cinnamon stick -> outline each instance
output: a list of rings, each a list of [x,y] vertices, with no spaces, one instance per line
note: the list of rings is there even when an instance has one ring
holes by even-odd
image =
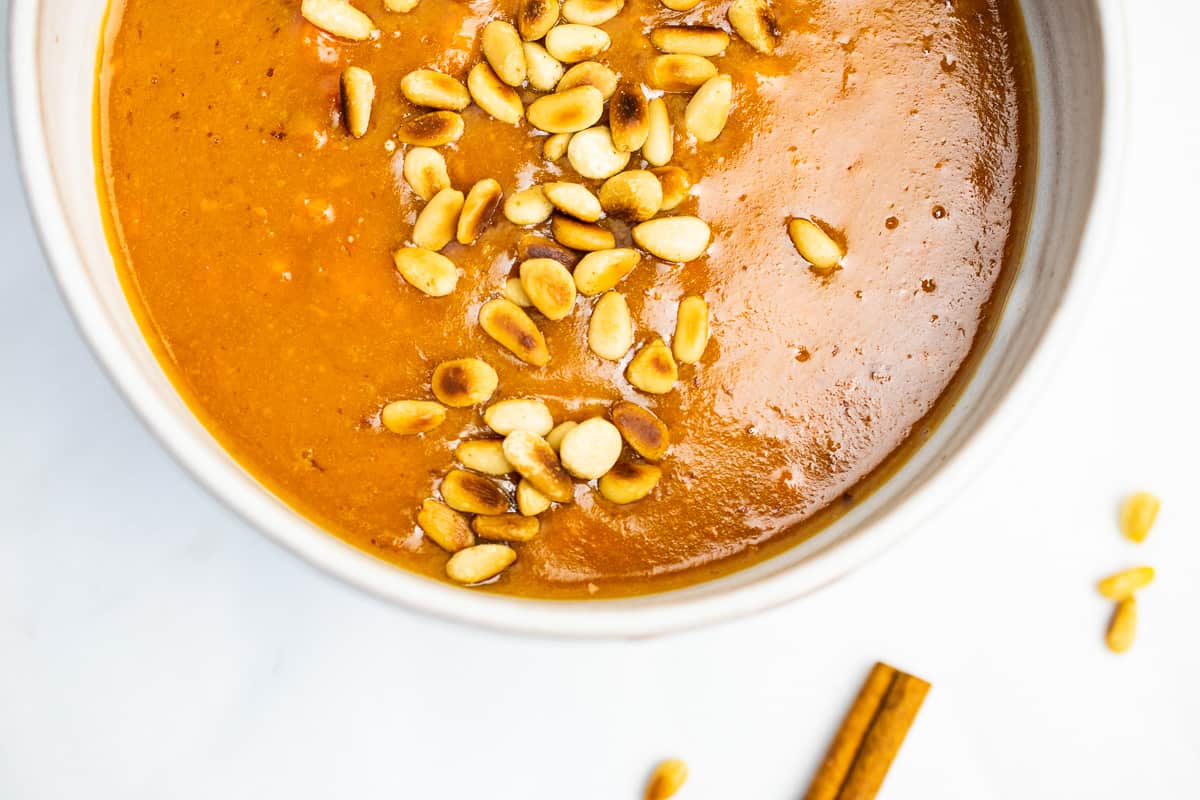
[[[846,717],[806,795],[804,800],[870,800],[875,797],[930,687],[927,682],[882,663],[876,663]]]
[[[860,748],[863,739],[897,674],[896,669],[881,662],[875,664],[852,705],[831,745],[813,782],[805,796],[805,800],[835,800]]]

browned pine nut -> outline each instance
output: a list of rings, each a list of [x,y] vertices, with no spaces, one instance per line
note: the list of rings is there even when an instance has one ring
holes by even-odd
[[[460,111],[466,108],[471,102],[471,98],[466,87],[459,81],[449,76],[431,69],[419,69],[408,73],[401,80],[400,87],[402,93],[411,103],[436,109]]]
[[[604,498],[616,504],[628,504],[642,500],[656,488],[662,476],[662,470],[658,467],[650,464],[629,462],[620,462],[599,480],[598,489]]]
[[[679,306],[675,331],[672,344],[673,354],[678,362],[684,364],[694,364],[700,361],[707,346],[709,335],[709,310],[707,302],[700,296],[690,296],[683,299]]]
[[[671,391],[678,380],[678,369],[671,351],[659,337],[637,352],[626,369],[626,377],[633,386],[644,392],[651,394],[665,394]]]
[[[663,205],[663,188],[659,180],[653,173],[643,170],[628,170],[608,179],[601,187],[599,200],[604,212],[611,216],[619,217],[635,222],[649,220],[657,214]]]
[[[443,479],[440,488],[440,492],[446,504],[455,510],[465,513],[489,515],[498,515],[508,512],[510,505],[509,499],[497,484],[487,477],[453,468]]]
[[[328,34],[355,41],[364,41],[375,35],[377,30],[370,18],[364,13],[353,6],[346,0],[304,0],[301,4],[301,16],[311,24]]]
[[[755,50],[764,54],[770,54],[774,52],[780,37],[779,26],[769,0],[733,0],[728,10],[728,19],[735,32]]]
[[[455,408],[464,408],[485,402],[490,399],[498,386],[499,380],[495,369],[481,359],[467,358],[443,362],[434,369],[432,380],[432,391],[436,398],[447,406]]]
[[[519,86],[525,81],[527,73],[524,51],[519,33],[511,24],[500,20],[493,20],[486,25],[482,34],[482,50],[484,57],[501,80],[510,86],[515,87]]]
[[[698,26],[668,26],[654,29],[650,35],[651,42],[656,48],[665,53],[686,54],[708,57],[718,56],[726,49],[730,41],[729,35],[719,28]]]
[[[561,245],[577,250],[596,251],[615,248],[615,235],[609,230],[596,224],[582,222],[567,216],[556,214],[553,218],[551,226],[553,236]]]
[[[650,64],[648,80],[651,87],[666,92],[693,92],[717,74],[717,67],[705,57],[683,54],[666,54],[654,57]]]
[[[437,111],[417,115],[407,118],[400,123],[396,133],[397,140],[405,144],[433,147],[441,146],[457,141],[462,136],[464,129],[463,119],[458,113],[450,111]]]
[[[400,400],[387,404],[381,412],[381,422],[386,429],[398,435],[416,435],[434,430],[444,422],[446,417],[446,410],[441,404],[431,401]]]
[[[481,544],[460,551],[451,556],[446,566],[447,576],[459,583],[466,585],[477,585],[493,579],[515,562],[517,557],[516,552],[504,544]]]
[[[612,407],[612,416],[613,422],[631,448],[648,461],[660,461],[666,454],[670,445],[670,438],[667,426],[654,413],[639,405],[622,400]]]
[[[362,138],[368,130],[376,89],[374,80],[370,72],[360,67],[353,66],[348,68],[342,73],[341,82],[342,103],[348,131],[356,138]]]
[[[639,264],[641,256],[638,251],[628,248],[619,248],[587,253],[575,268],[574,275],[576,287],[581,294],[591,296],[611,290]]]
[[[472,187],[465,198],[456,233],[457,240],[460,244],[469,245],[475,241],[490,222],[501,203],[502,193],[500,184],[495,179],[487,178],[479,181]]]
[[[412,191],[426,201],[431,200],[438,192],[451,186],[444,157],[437,150],[427,147],[413,147],[406,152],[403,158],[403,174]]]
[[[524,116],[525,110],[520,97],[516,90],[499,79],[491,66],[481,62],[473,67],[468,75],[468,87],[470,95],[481,109],[498,121],[516,125]]]
[[[484,331],[499,344],[510,351],[519,359],[531,365],[540,367],[548,363],[550,356],[544,337],[527,313],[517,305],[506,299],[493,299],[484,304],[479,311],[479,322]]]
[[[434,251],[417,247],[405,247],[394,252],[393,259],[397,270],[406,282],[431,297],[442,297],[451,294],[457,285],[458,277],[458,269],[450,259]]]
[[[574,487],[570,476],[560,464],[558,456],[546,441],[539,436],[524,430],[517,430],[507,436],[504,441],[504,452],[506,457],[520,475],[544,495],[554,501],[564,503],[571,502],[574,497]]]
[[[534,307],[550,320],[560,320],[569,315],[574,308],[576,297],[576,289],[572,275],[561,263],[552,259],[534,259],[523,262],[520,266],[520,277],[522,288]]]
[[[540,522],[535,518],[526,517],[519,514],[510,513],[498,516],[476,516],[471,526],[480,538],[493,541],[522,542],[531,541],[537,537],[540,531]]]
[[[412,242],[419,247],[434,251],[441,250],[455,238],[460,214],[464,204],[464,197],[462,192],[447,187],[433,197],[418,216],[412,234]]]
[[[455,552],[474,545],[475,540],[466,518],[448,506],[435,500],[426,499],[417,515],[417,523],[427,538],[445,550]]]

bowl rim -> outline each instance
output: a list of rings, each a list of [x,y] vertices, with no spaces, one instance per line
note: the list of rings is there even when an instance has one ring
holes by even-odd
[[[770,574],[753,583],[708,596],[671,599],[672,593],[645,596],[642,603],[613,606],[611,601],[555,601],[520,599],[467,591],[427,579],[375,559],[365,562],[358,551],[310,525],[287,524],[287,518],[301,515],[241,490],[234,484],[238,466],[206,456],[194,435],[156,398],[130,352],[120,345],[90,285],[57,192],[40,103],[37,34],[40,0],[12,0],[9,23],[10,108],[21,177],[34,226],[61,297],[70,310],[74,324],[117,391],[170,454],[213,497],[272,540],[324,573],[404,608],[447,620],[512,633],[575,638],[646,637],[726,621],[790,602],[831,582],[889,549],[954,496],[1004,444],[1043,386],[1083,315],[1103,268],[1123,170],[1128,105],[1127,58],[1122,8],[1116,0],[1095,0],[1104,68],[1101,85],[1103,107],[1096,178],[1074,262],[1059,305],[1050,312],[1045,329],[1013,383],[1001,391],[995,410],[985,417],[938,471],[887,513],[886,524],[870,523],[864,530],[812,555],[804,564]]]

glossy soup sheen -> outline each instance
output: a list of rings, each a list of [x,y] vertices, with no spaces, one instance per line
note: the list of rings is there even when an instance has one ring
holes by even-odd
[[[518,548],[517,564],[484,590],[542,597],[614,597],[694,583],[752,563],[811,534],[856,502],[928,434],[984,340],[1022,246],[1031,171],[1033,100],[1024,35],[1014,0],[852,0],[774,3],[784,38],[773,56],[758,55],[737,37],[717,62],[735,84],[734,110],[723,134],[712,145],[689,144],[677,127],[675,163],[687,169],[697,187],[676,213],[694,213],[711,224],[715,240],[706,257],[681,267],[647,258],[621,285],[634,315],[638,346],[658,334],[669,341],[681,296],[702,294],[712,307],[712,340],[700,364],[683,367],[676,391],[660,397],[639,394],[624,378],[624,365],[600,360],[586,346],[589,297],[565,321],[538,320],[553,355],[540,370],[518,362],[478,329],[476,311],[515,272],[518,229],[499,214],[476,244],[445,249],[464,274],[453,296],[429,299],[401,281],[389,254],[408,240],[420,203],[400,176],[404,147],[384,147],[401,119],[415,111],[398,92],[401,77],[415,68],[432,67],[462,78],[479,59],[478,31],[488,19],[510,15],[514,2],[425,0],[410,14],[385,13],[381,0],[356,0],[384,32],[376,43],[337,42],[300,19],[299,0],[192,0],[185,15],[174,0],[131,0],[113,10],[100,74],[100,157],[120,270],[148,337],[183,395],[222,444],[259,479],[311,519],[372,555],[441,578],[448,555],[420,535],[415,513],[450,467],[457,442],[488,435],[479,409],[451,410],[446,425],[421,437],[398,437],[379,426],[379,409],[390,400],[428,398],[431,370],[442,360],[478,355],[500,373],[498,398],[543,397],[559,420],[597,415],[621,397],[645,404],[668,424],[674,441],[657,491],[642,502],[617,507],[580,482],[575,502],[544,513],[541,536]],[[574,174],[565,160],[548,165],[531,127],[500,124],[472,105],[461,141],[444,149],[455,188],[495,177],[506,191]],[[706,22],[726,28],[726,1],[704,1],[691,13],[668,12],[657,0],[629,0],[622,14],[604,25],[614,43],[599,59],[623,75],[643,75],[654,52],[644,32],[661,23]],[[370,130],[360,141],[347,136],[339,121],[339,72],[352,63],[371,70],[380,89]],[[786,236],[791,216],[816,218],[848,246],[842,268],[826,277],[811,271]],[[687,96],[667,95],[677,125]]]

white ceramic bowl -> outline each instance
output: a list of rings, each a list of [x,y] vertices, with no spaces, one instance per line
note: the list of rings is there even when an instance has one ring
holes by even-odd
[[[577,636],[641,636],[727,619],[788,601],[829,582],[885,549],[954,494],[1001,441],[1039,389],[1076,320],[1103,259],[1124,136],[1125,97],[1123,36],[1118,0],[1023,0],[1039,92],[1039,146],[1034,217],[1025,257],[995,338],[964,394],[934,436],[884,487],[830,528],[769,561],[718,580],[668,593],[633,599],[568,603],[512,599],[466,591],[408,573],[371,557],[317,528],[269,493],[227,455],[179,399],[146,344],[121,291],[102,229],[92,157],[93,71],[106,0],[13,0],[10,23],[13,116],[29,201],[58,284],[90,346],[133,407],[176,457],[212,492],[273,539],[325,571],[388,600],[435,615],[510,631]]]

